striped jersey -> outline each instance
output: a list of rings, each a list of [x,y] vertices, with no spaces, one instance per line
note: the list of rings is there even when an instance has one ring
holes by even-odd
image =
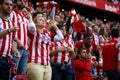
[[[24,15],[23,13],[19,12],[19,10],[15,9],[14,9],[11,14],[10,17],[11,15],[11,19],[14,23],[14,26],[18,26],[19,28],[19,30],[15,32],[15,33],[14,37],[19,39],[22,43],[24,45],[25,49],[28,49],[27,40],[28,42],[27,38],[28,28],[28,21]]]
[[[57,52],[59,53],[55,55],[51,58],[51,62],[60,63],[64,62],[68,62],[69,63],[71,61],[70,54],[68,51],[64,51],[62,52]],[[54,42],[54,43],[53,47],[54,45],[53,50],[54,50],[64,46],[65,47],[71,47],[74,51],[74,41],[73,43],[70,37],[69,38],[65,38],[65,39],[59,42]]]
[[[29,54],[28,63],[31,62],[31,63],[35,63],[43,65],[50,65],[50,55],[49,57],[50,50],[52,45],[50,44],[52,44],[50,35],[47,33],[39,33],[37,31],[35,35],[29,35],[30,39],[31,39],[29,43]]]
[[[10,56],[10,52],[12,43],[12,33],[10,33],[5,36],[6,37],[0,38],[0,56],[2,56],[6,57]],[[1,32],[8,29],[13,27],[13,24],[10,19],[6,20],[5,20],[2,18],[0,18],[0,32]]]

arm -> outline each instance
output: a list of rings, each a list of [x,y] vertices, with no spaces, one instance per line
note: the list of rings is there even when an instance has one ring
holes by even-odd
[[[16,38],[13,38],[14,42],[16,42],[19,48],[23,48],[24,50],[24,46],[20,40]]]
[[[14,56],[19,58],[20,56],[20,54],[17,48],[17,43],[13,40],[12,48],[13,56]]]
[[[36,27],[33,21],[32,16],[30,13],[27,15],[28,21],[29,19],[28,30],[29,32],[34,35],[36,31]]]
[[[57,26],[57,22],[55,21],[50,21],[49,24],[48,30],[52,30],[51,29],[55,31],[56,33],[56,34],[53,39],[53,41],[59,41],[64,39],[64,37],[62,33],[58,28]]]
[[[60,47],[60,48],[55,49],[50,52],[50,57],[54,56],[55,55],[59,53],[57,52],[61,52],[65,50],[65,48],[64,47]]]
[[[62,32],[58,29],[56,31],[56,35],[54,37],[53,41],[59,41],[64,39]]]
[[[0,38],[2,38],[6,36],[8,34],[12,32],[14,32],[18,30],[20,28],[16,27],[12,27],[14,28],[10,28],[6,30],[0,32]]]
[[[120,46],[120,41],[119,40],[117,44],[116,45],[117,50]]]
[[[118,71],[120,74],[120,51],[118,54]]]
[[[73,60],[76,56],[76,55],[74,51],[71,47],[65,47],[68,52],[70,53],[70,56]]]

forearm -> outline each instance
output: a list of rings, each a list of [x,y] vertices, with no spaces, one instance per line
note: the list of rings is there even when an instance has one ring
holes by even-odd
[[[64,37],[62,33],[58,28],[56,31],[56,34],[54,38],[54,41],[59,41],[64,39]]]
[[[0,32],[0,38],[2,38],[6,36],[6,35],[10,33],[9,29],[5,30]]]
[[[58,49],[56,49],[50,52],[50,57],[55,56],[53,55],[59,54],[57,53],[61,50]]]
[[[12,33],[10,32],[14,32],[18,30],[20,28],[16,27],[12,27],[14,28],[10,28],[0,32],[0,38],[7,36],[5,35]]]
[[[68,52],[70,53],[71,60],[72,58],[73,60],[76,56],[75,52],[73,51]]]
[[[34,23],[35,22],[30,22],[28,25],[28,31],[32,34],[34,35],[36,31],[36,27]]]
[[[64,47],[59,47],[61,48],[58,48],[54,50],[53,49],[50,53],[50,57],[54,56],[55,55],[59,53],[57,52],[60,52],[65,51]]]

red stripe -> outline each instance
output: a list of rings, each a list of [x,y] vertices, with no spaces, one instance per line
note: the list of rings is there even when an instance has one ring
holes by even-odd
[[[23,25],[23,29],[24,41],[24,42],[25,49],[27,44],[26,45],[27,41],[26,43],[27,38],[26,40],[27,36],[26,38],[27,35],[26,28],[28,25],[26,26],[24,23]],[[22,21],[25,22],[23,18],[22,16]]]
[[[16,27],[18,26],[15,26],[14,21],[12,21],[13,28],[14,27]],[[16,32],[13,32],[12,36],[15,37]]]
[[[10,44],[11,44],[10,37],[11,39],[11,34],[7,35],[9,36],[8,46],[7,57],[9,55],[11,47]],[[8,24],[9,29],[11,25],[10,24],[10,20],[8,23]]]
[[[38,44],[39,39],[38,41],[39,37],[39,33],[37,33],[36,39],[35,43],[36,41],[35,46],[35,54],[34,52],[35,56],[35,63],[38,63],[38,48],[39,42]],[[34,46],[33,45],[33,47],[34,47]]]
[[[3,38],[1,50],[1,52],[4,52],[6,41],[6,36],[4,37]],[[4,20],[2,19],[4,29],[6,29],[6,24]],[[3,56],[3,53],[2,54]]]
[[[61,46],[61,44],[62,43],[58,42],[57,41],[55,45],[56,47],[55,46],[56,50],[58,46],[62,47]],[[58,58],[58,53],[56,56],[55,54],[55,58],[54,61],[57,62]],[[59,43],[60,43],[60,45],[58,44]]]
[[[47,51],[46,52],[46,56],[47,66],[49,62],[49,50],[48,52],[49,48],[49,42],[46,46]]]
[[[30,40],[29,50],[30,52],[28,58],[29,56],[28,61],[29,62],[31,62],[32,58],[32,49],[34,36],[33,36],[28,37],[32,40]]]
[[[41,44],[41,64],[44,65],[44,53],[45,55],[44,50],[43,44],[44,46],[44,41],[42,41]],[[42,35],[42,37],[43,37],[43,36]]]
[[[21,39],[21,27],[20,22],[18,22],[20,20],[17,15],[17,22],[19,23],[17,23],[19,28],[18,33],[17,32],[18,39],[22,40]]]
[[[65,54],[66,54],[64,50],[62,53],[62,58],[61,62],[64,62],[65,58]],[[62,47],[63,45],[63,43],[61,42]]]

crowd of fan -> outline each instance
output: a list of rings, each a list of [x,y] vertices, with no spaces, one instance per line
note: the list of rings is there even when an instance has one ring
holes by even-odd
[[[120,23],[116,21],[108,21],[104,22],[103,20],[96,17],[92,19],[87,18],[79,13],[77,13],[77,15],[80,21],[81,21],[85,28],[77,33],[73,25],[69,22],[69,20],[71,16],[70,11],[68,11],[64,9],[56,8],[55,13],[55,15],[51,14],[52,8],[44,7],[45,8],[40,7],[39,3],[38,2],[35,6],[31,3],[26,5],[26,7],[19,9],[23,4],[21,4],[27,2],[24,0],[16,0],[17,3],[14,3],[14,8],[10,16],[13,22],[17,24],[14,25],[20,26],[19,29],[15,29],[13,32],[17,31],[17,30],[21,30],[22,32],[18,31],[19,33],[13,33],[14,39],[14,40],[11,53],[17,65],[17,74],[21,74],[27,75],[29,80],[97,80],[97,79],[101,80],[105,80],[109,79],[112,80],[114,79],[110,79],[110,75],[107,75],[107,72],[103,72],[103,68],[102,70],[104,59],[103,61],[102,48],[103,45],[111,40],[111,34],[113,34],[112,37],[117,30],[120,30]],[[22,34],[25,36],[22,36],[21,41],[23,41],[27,40],[27,45],[29,51],[27,55],[27,50],[25,44],[23,45],[24,42],[20,43],[18,39],[24,31],[28,34]],[[6,76],[0,73],[0,80],[4,79],[5,80],[10,80],[3,77]],[[12,4],[8,3],[12,0],[2,0],[5,2],[1,3],[0,4],[1,7],[4,3]],[[22,31],[23,27],[27,23],[29,23],[30,28],[26,28]],[[108,0],[118,5],[119,1],[117,0]],[[12,32],[13,29],[7,29],[6,35]],[[58,3],[54,2],[50,2],[53,6],[57,6]],[[28,58],[21,63],[25,56],[29,57]],[[27,19],[26,23],[20,21],[21,18],[23,19],[21,20],[25,20]],[[53,17],[54,15],[54,20],[51,20],[51,16]],[[5,19],[1,16],[0,14],[0,19]],[[28,35],[28,40],[24,37]],[[0,57],[0,61],[2,62],[1,60],[4,58]],[[111,32],[114,28],[116,31]],[[18,35],[16,40],[15,35]],[[26,30],[28,29],[28,33],[24,30]],[[26,55],[23,56],[23,54],[26,54]],[[18,17],[22,15],[22,17],[21,17]],[[0,52],[0,56],[2,55]],[[25,63],[27,60],[27,64]],[[24,67],[25,69],[21,69]],[[120,78],[118,79],[115,80],[119,80]],[[0,71],[2,71],[1,68]],[[1,24],[0,27],[1,29]],[[82,26],[77,26],[80,27]],[[51,42],[50,40],[51,37]],[[19,60],[16,59],[18,58]],[[51,60],[48,59],[50,58]]]

